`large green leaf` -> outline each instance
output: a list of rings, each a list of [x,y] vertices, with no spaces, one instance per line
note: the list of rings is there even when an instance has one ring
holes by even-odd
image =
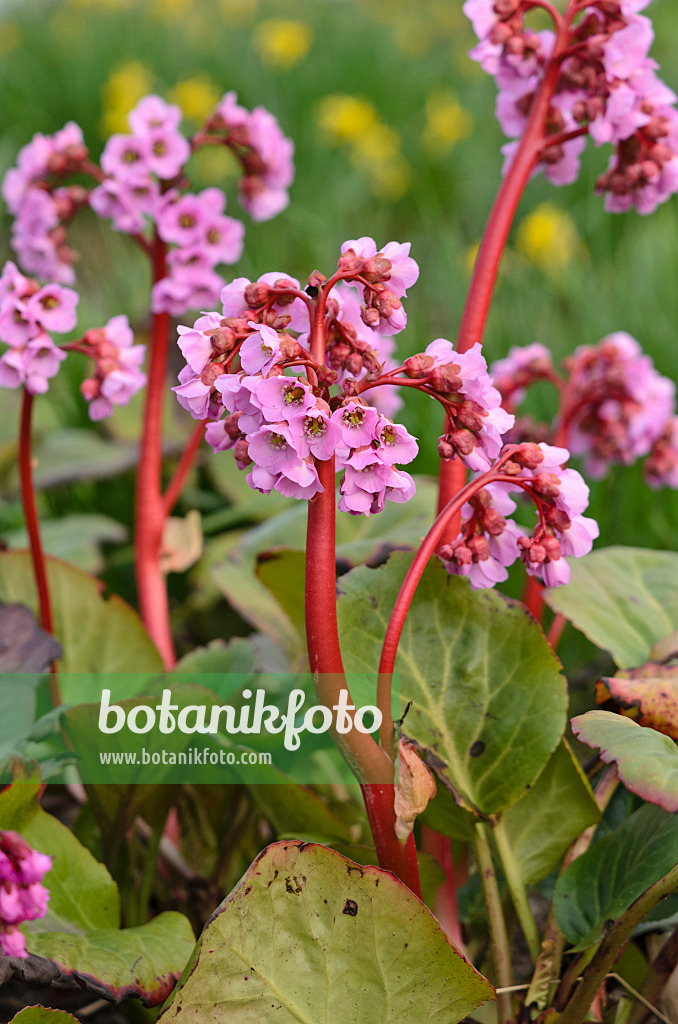
[[[541,880],[558,866],[565,851],[582,831],[599,820],[600,813],[589,785],[566,743],[562,741],[533,786],[521,799],[506,810],[501,821],[508,845],[524,884],[531,885]]]
[[[646,800],[660,806],[670,812],[678,812],[678,750],[675,743],[667,736],[652,729],[640,726],[626,717],[608,711],[591,711],[572,719],[572,729],[581,742],[601,749],[601,759],[607,763],[616,762],[620,779],[629,790]]]
[[[193,949],[195,940],[188,919],[176,912],[164,912],[142,926],[133,928],[96,930],[81,934],[69,934],[62,932],[42,932],[30,938],[29,951],[52,960],[64,974],[88,978],[90,988],[92,977],[105,993],[117,1001],[136,996],[147,1005],[156,1006],[162,1004],[172,991]]]
[[[194,941],[189,923],[181,914],[165,913],[139,928],[119,930],[120,910],[117,886],[107,871],[62,823],[42,809],[37,798],[41,783],[36,779],[16,780],[0,794],[0,828],[17,831],[35,848],[52,856],[52,867],[43,880],[51,894],[46,917],[25,925],[28,951],[52,960],[63,974],[87,977],[89,987],[98,986],[116,1000],[136,995],[149,1005],[157,1005],[166,999],[190,954]]]
[[[68,932],[83,932],[91,929],[118,928],[120,914],[118,892],[115,883],[108,872],[60,821],[43,810],[38,801],[40,779],[18,779],[0,793],[0,828],[19,832],[35,849],[52,856],[52,868],[45,878],[45,885],[51,890],[47,917],[30,925],[31,930],[62,930]]]
[[[570,942],[579,950],[586,949],[602,937],[607,921],[616,920],[642,893],[674,867],[678,859],[678,818],[653,805],[645,805],[612,832],[596,842],[564,871],[557,883],[554,895],[554,906],[558,925]]]
[[[473,592],[465,579],[450,576],[437,560],[427,567],[407,616],[396,661],[402,703],[413,701],[402,730],[420,746],[425,760],[469,808],[485,814],[498,813],[520,798],[538,777],[564,731],[567,699],[566,686],[559,664],[539,628],[524,606],[492,591]],[[340,579],[339,621],[347,671],[376,671],[386,626],[411,556],[397,553],[380,569],[358,568]]]
[[[54,617],[54,634],[64,650],[60,665],[64,673],[109,672],[158,672],[162,670],[162,660],[134,610],[115,595],[105,598],[102,594],[102,585],[92,576],[60,560],[47,557],[47,570]],[[36,612],[38,602],[29,552],[1,552],[0,557],[0,601],[22,603]]]
[[[554,611],[561,613],[598,646],[607,649],[621,668],[636,666],[648,661],[652,646],[678,627],[678,553],[616,546],[596,551],[571,563],[571,580],[566,586],[544,591],[545,600]]]
[[[395,876],[376,867],[363,867],[320,845],[282,841],[264,851],[209,921],[194,958],[163,1018],[164,1024],[174,1020],[195,1024],[214,1022],[273,1024],[373,1024],[376,1020],[397,1024],[426,1021],[438,1024],[454,1024],[494,993],[489,983],[453,948],[429,911]]]
[[[33,480],[37,489],[48,488],[59,484],[87,479],[103,479],[118,475],[125,470],[134,468],[138,460],[138,444],[103,437],[89,429],[62,428],[47,430],[34,444],[36,463]]]

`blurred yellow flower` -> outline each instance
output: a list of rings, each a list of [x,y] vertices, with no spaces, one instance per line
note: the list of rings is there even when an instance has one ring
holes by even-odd
[[[471,275],[473,271],[480,246],[480,241],[477,241],[468,247],[465,253],[464,258],[465,267],[468,274]]]
[[[216,146],[212,145],[197,149],[191,159],[191,179],[197,186],[205,186],[218,184],[222,187],[228,182],[232,182],[241,175],[241,167],[231,150],[224,146]]]
[[[153,74],[139,61],[133,60],[112,72],[102,89],[102,117],[100,126],[102,135],[106,137],[117,132],[125,133],[129,131],[127,115],[142,97],[152,91],[154,79]]]
[[[433,156],[440,157],[446,155],[456,143],[470,135],[473,130],[473,119],[470,113],[460,105],[455,94],[445,90],[436,90],[426,98],[426,123],[422,137],[423,144]]]
[[[338,145],[359,139],[377,123],[377,111],[369,101],[359,97],[342,94],[331,94],[321,100],[317,109],[317,121],[320,128],[334,145]]]
[[[139,0],[70,0],[70,6],[78,8],[96,7],[100,9],[104,8],[113,11],[124,10],[139,4]]]
[[[516,250],[525,256],[532,262],[546,270],[557,271],[568,265],[574,259],[585,255],[586,251],[573,220],[565,211],[545,201],[524,218],[518,227],[515,244]]]
[[[228,23],[232,25],[239,25],[246,24],[254,20],[257,13],[258,5],[258,0],[220,0],[219,5],[220,16]]]
[[[352,164],[367,173],[373,192],[382,199],[391,201],[401,198],[407,190],[411,177],[410,165],[401,153],[401,138],[396,130],[379,120],[376,108],[367,99],[343,94],[332,94],[323,98],[317,107],[316,118],[320,129],[332,145],[348,147]]]
[[[5,56],[18,47],[21,41],[21,32],[19,27],[13,21],[3,21],[0,25],[0,56]]]
[[[180,106],[186,118],[198,124],[202,124],[213,111],[221,97],[222,93],[206,74],[199,74],[191,78],[178,82],[170,91],[167,97],[169,102]]]
[[[192,0],[153,0],[152,7],[152,11],[155,16],[162,18],[181,18],[192,10],[193,7]]]
[[[311,27],[305,22],[286,19],[266,19],[257,25],[254,34],[254,46],[264,62],[278,68],[290,68],[307,56],[313,41],[313,33]]]

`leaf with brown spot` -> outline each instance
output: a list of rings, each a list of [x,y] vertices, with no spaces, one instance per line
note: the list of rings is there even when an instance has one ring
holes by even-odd
[[[599,704],[606,704],[610,700],[620,712],[640,725],[651,728],[678,741],[678,664],[666,665],[651,662],[637,668],[618,672],[614,677],[603,677],[596,689],[596,699]]]
[[[375,1020],[398,1024],[426,1021],[430,1024],[455,1024],[493,994],[492,987],[451,944],[428,909],[394,875],[377,867],[362,867],[318,844],[281,841],[265,849],[209,921],[194,955],[161,1019],[162,1024],[251,1024],[374,1024]],[[295,879],[304,884],[301,893],[296,892]]]

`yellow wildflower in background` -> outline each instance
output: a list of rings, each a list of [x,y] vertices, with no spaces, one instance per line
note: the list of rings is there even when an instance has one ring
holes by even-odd
[[[317,121],[320,128],[332,144],[337,145],[356,142],[375,126],[378,120],[377,111],[369,101],[359,97],[342,94],[331,94],[321,100],[317,109]]]
[[[102,89],[102,106],[103,112],[100,126],[102,135],[106,138],[112,134],[120,132],[125,133],[129,131],[127,116],[141,98],[153,90],[154,75],[139,60],[133,60],[112,72]]]
[[[168,101],[179,106],[182,110],[186,118],[201,125],[214,110],[222,95],[222,93],[206,74],[199,74],[179,82],[170,91],[167,97]]]
[[[156,17],[170,19],[182,18],[190,12],[195,10],[192,0],[153,0],[152,7],[152,12]]]
[[[422,137],[423,144],[433,156],[440,157],[446,155],[457,142],[471,135],[474,126],[472,115],[459,103],[455,94],[445,90],[435,90],[426,99],[426,123]]]
[[[254,33],[254,46],[264,62],[273,66],[286,69],[292,67],[307,56],[313,41],[313,33],[311,27],[305,22],[286,19],[267,19],[258,24]]]
[[[586,251],[573,220],[568,213],[548,202],[543,202],[524,218],[518,227],[515,246],[517,250],[535,264],[546,270],[555,271],[562,269],[575,259],[586,255]]]
[[[407,190],[411,176],[410,166],[401,151],[401,138],[397,131],[379,119],[377,110],[371,102],[363,98],[344,94],[331,94],[321,99],[316,111],[316,117],[319,128],[331,145],[346,147],[349,151],[351,162],[368,174],[373,192],[381,198],[390,201],[401,198]]]
[[[13,21],[4,21],[0,23],[0,56],[5,56],[18,47],[21,41],[21,32],[18,26]]]

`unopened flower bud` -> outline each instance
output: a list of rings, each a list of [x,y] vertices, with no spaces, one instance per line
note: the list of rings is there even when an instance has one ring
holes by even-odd
[[[393,310],[401,308],[402,304],[396,294],[389,289],[385,288],[375,294],[372,300],[373,305],[385,319],[392,315]]]
[[[255,282],[246,287],[244,293],[245,300],[250,307],[257,309],[264,305],[269,299],[271,290],[268,284],[261,282]]]
[[[377,309],[370,307],[366,307],[363,303],[361,306],[361,319],[368,327],[375,328],[380,324],[381,317]]]
[[[221,326],[231,328],[237,336],[246,335],[250,333],[249,323],[253,318],[253,316],[248,316],[244,314],[239,317],[230,317],[222,318],[219,322]]]
[[[440,366],[436,366],[432,369],[428,378],[428,382],[433,389],[443,394],[453,394],[460,390],[462,386],[462,378],[459,376],[460,368],[457,364],[447,364]]]
[[[285,278],[278,278],[274,283],[273,287],[277,290],[283,290],[289,292],[297,292],[298,289],[295,283],[289,279]],[[279,305],[286,305],[292,303],[296,297],[294,294],[276,295],[276,303]]]
[[[213,361],[204,368],[200,376],[201,382],[207,386],[212,386],[215,380],[225,372],[223,364]]]
[[[435,362],[432,356],[422,353],[418,353],[405,360],[403,366],[405,374],[408,378],[417,379],[427,377]]]
[[[358,383],[354,378],[347,378],[342,385],[342,389],[346,397],[351,398],[358,398],[360,394],[360,391]]]
[[[363,357],[356,351],[350,353],[348,357],[344,361],[344,366],[347,371],[354,376],[360,374],[363,369]]]
[[[571,520],[567,513],[555,506],[551,506],[546,509],[546,518],[550,525],[560,532],[568,529],[571,525]]]
[[[315,270],[309,275],[307,283],[310,288],[319,289],[323,287],[327,279],[319,270]]]
[[[317,371],[318,382],[320,386],[330,387],[337,381],[337,374],[336,370],[332,369],[327,366],[323,365]]]
[[[224,430],[232,440],[237,440],[240,436],[241,432],[238,425],[238,423],[242,412],[237,412],[228,415],[223,419]]]
[[[236,463],[240,469],[242,469],[251,464],[252,461],[249,456],[248,451],[248,442],[243,436],[237,440],[233,450]]]
[[[462,455],[470,455],[476,445],[476,437],[471,431],[464,429],[456,429],[449,434],[449,439],[455,450]]]
[[[534,469],[543,461],[544,457],[543,453],[536,443],[529,442],[525,442],[520,444],[517,450],[511,458],[521,466],[528,469]]]
[[[534,476],[531,481],[532,485],[537,492],[547,497],[556,498],[560,492],[560,478],[556,475],[552,473],[541,473]]]
[[[483,527],[488,534],[492,536],[498,536],[503,533],[506,525],[506,519],[494,508],[489,508],[483,513],[482,520]]]
[[[343,273],[350,273],[355,271],[360,267],[362,262],[356,255],[355,251],[351,247],[339,256],[338,265],[338,270]]]
[[[455,406],[454,410],[457,417],[458,421],[469,429],[476,432],[481,430],[483,425],[483,418],[488,414],[478,404],[470,400],[465,400]]]
[[[483,537],[476,535],[468,540],[467,545],[472,554],[473,560],[475,562],[486,561],[490,556],[490,549],[487,540]]]
[[[546,558],[546,550],[542,544],[534,542],[530,546],[528,552],[528,559],[531,563],[540,564],[544,562]]]
[[[89,378],[82,381],[80,387],[81,393],[86,401],[90,401],[100,395],[100,382],[95,378]]]
[[[280,340],[280,352],[283,359],[288,360],[298,359],[302,354],[303,351],[301,346],[297,340],[285,333],[282,336]]]
[[[352,350],[350,346],[342,342],[338,342],[331,347],[327,353],[327,357],[330,367],[337,370],[343,367],[345,359],[350,355]]]
[[[542,543],[547,559],[551,561],[556,561],[561,558],[561,550],[558,538],[547,536],[542,537]]]
[[[382,256],[375,256],[365,260],[360,271],[360,276],[372,283],[382,282],[389,279],[392,266],[391,261]]]
[[[231,328],[225,327],[221,327],[205,333],[210,339],[212,346],[213,352],[220,354],[227,354],[234,348],[236,341],[236,337],[235,333]]]
[[[447,460],[452,459],[456,453],[455,449],[445,438],[440,438],[438,444],[437,449],[440,457]]]

